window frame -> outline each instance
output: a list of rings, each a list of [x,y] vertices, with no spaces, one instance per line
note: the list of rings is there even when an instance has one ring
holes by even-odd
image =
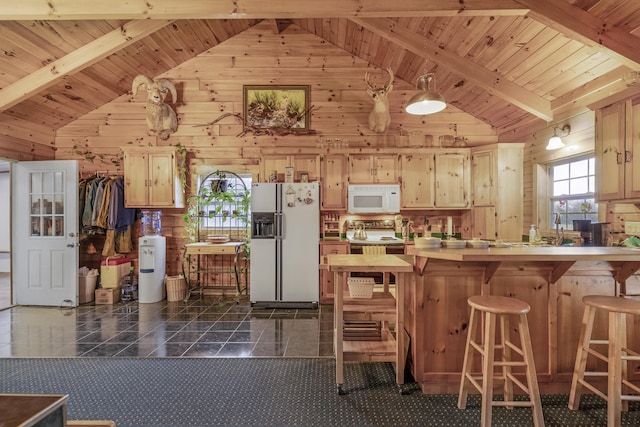
[[[596,188],[596,170],[595,166],[596,158],[594,153],[587,153],[582,155],[550,162],[546,164],[548,183],[547,187],[548,197],[547,217],[550,224],[550,228],[555,226],[552,219],[556,214],[560,214],[561,223],[558,225],[568,231],[573,231],[573,220],[590,220],[597,223],[598,217],[598,205]],[[594,189],[585,193],[554,195],[554,187],[556,183],[561,181],[561,179],[556,179],[553,174],[554,168],[564,165],[569,165],[568,176],[562,180],[568,181],[569,191],[571,191],[571,182],[586,178],[588,182],[586,187]],[[583,161],[587,161],[588,166],[586,175],[576,177],[572,177],[570,171],[571,165]]]

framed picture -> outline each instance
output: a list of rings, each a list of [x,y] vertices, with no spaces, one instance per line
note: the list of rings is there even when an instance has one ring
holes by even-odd
[[[309,85],[243,85],[244,129],[285,129],[293,131],[300,130],[309,130]]]
[[[301,172],[300,175],[300,182],[304,183],[309,182],[309,174],[306,172]]]

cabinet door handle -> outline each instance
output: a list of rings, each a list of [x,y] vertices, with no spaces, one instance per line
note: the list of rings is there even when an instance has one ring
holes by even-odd
[[[632,153],[629,151],[625,151],[625,163],[627,162],[631,162],[632,158]]]
[[[616,156],[616,163],[619,165],[623,164],[623,153],[618,152]]]

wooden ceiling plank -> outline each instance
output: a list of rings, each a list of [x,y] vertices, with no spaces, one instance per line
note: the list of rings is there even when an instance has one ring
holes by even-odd
[[[634,68],[640,67],[640,51],[637,47],[640,43],[640,37],[635,36],[596,16],[564,1],[550,0],[515,0],[519,3],[531,9],[529,16],[562,33],[571,38],[575,39],[592,48],[612,56],[622,64]]]
[[[72,74],[89,66],[100,60],[169,24],[172,21],[149,20],[145,21],[133,21],[118,29],[70,53],[24,78],[0,90],[0,112],[12,106],[17,104],[43,89],[50,86],[67,74]]]
[[[438,45],[426,40],[427,47],[426,52],[429,60],[436,62],[452,70],[458,74],[524,110],[548,121],[553,119],[552,113],[549,101],[521,88],[498,75],[478,66],[474,63],[455,54],[442,49]],[[354,18],[353,21],[359,25],[384,37],[421,57],[426,53],[419,48],[425,42],[416,34],[396,25],[393,21],[385,19],[364,19]]]
[[[22,0],[18,2],[0,2],[0,20],[30,20],[34,19],[49,20],[118,19],[263,19],[341,17],[433,16],[486,15],[525,15],[529,10],[513,0],[466,0],[462,3],[457,1],[445,0],[407,0],[391,2],[387,0],[350,1],[340,0],[325,0],[318,2],[301,2],[297,0],[280,0],[274,3],[262,0],[226,1],[194,0],[156,0],[152,2],[124,0],[113,0],[106,2],[86,2],[74,1],[44,2],[40,0]]]

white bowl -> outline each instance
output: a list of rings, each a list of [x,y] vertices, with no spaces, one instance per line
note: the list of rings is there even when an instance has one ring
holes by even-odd
[[[465,248],[466,246],[466,241],[462,240],[443,240],[442,242],[442,246],[446,248],[454,249],[458,249]]]
[[[419,237],[415,239],[414,238],[415,244],[433,244],[440,245],[441,241],[441,239],[437,237]]]

